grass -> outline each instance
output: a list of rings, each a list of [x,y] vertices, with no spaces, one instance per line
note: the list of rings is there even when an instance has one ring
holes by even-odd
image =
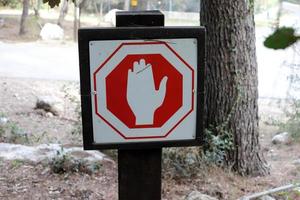
[[[277,194],[276,197],[281,199],[288,200],[295,200],[300,199],[300,191],[296,190],[291,190],[293,191],[284,191]]]
[[[5,125],[0,125],[0,141],[3,142],[12,143],[25,144],[29,144],[30,142],[28,135],[17,123],[8,121]]]
[[[21,160],[13,160],[11,163],[12,168],[14,169],[18,168],[23,165],[24,162]]]

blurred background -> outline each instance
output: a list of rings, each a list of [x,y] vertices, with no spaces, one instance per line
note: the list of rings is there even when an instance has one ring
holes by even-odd
[[[78,0],[72,1],[62,0],[58,7],[50,8],[48,4],[43,4],[42,0],[27,0],[23,1],[15,0],[0,0],[0,41],[5,42],[1,44],[1,54],[0,61],[6,63],[10,64],[11,68],[0,67],[0,72],[2,76],[20,76],[53,79],[57,79],[78,80],[78,57],[75,45],[77,38],[77,29],[81,27],[110,27],[115,25],[115,12],[119,10],[150,10],[157,9],[162,11],[165,15],[166,26],[196,26],[200,25],[199,15],[200,9],[200,0],[153,0],[149,1],[143,0]],[[299,64],[299,50],[296,45],[286,50],[282,50],[276,51],[267,49],[263,46],[263,42],[266,37],[273,32],[276,27],[287,26],[292,26],[299,32],[300,21],[299,0],[257,0],[255,3],[255,12],[257,47],[257,55],[259,67],[259,92],[261,98],[288,98],[289,95],[295,96],[299,95],[292,90],[291,80],[286,80],[290,75],[298,73],[296,68]],[[22,52],[23,48],[27,48],[27,54],[36,55],[34,61],[27,56],[23,59],[26,66],[21,68],[24,70],[18,70],[20,59],[17,60],[5,55],[12,51],[16,54]],[[47,59],[41,58],[49,51],[53,51],[48,54],[56,58],[54,66],[60,67],[60,70],[49,70]],[[66,48],[63,51],[46,49],[50,40],[52,44],[64,44]],[[27,43],[20,45],[3,44],[8,42],[21,43]],[[43,67],[37,67],[38,62]],[[44,51],[39,51],[40,47]],[[31,62],[26,62],[29,58]],[[31,48],[34,43],[35,47]],[[73,70],[70,74],[69,70]]]

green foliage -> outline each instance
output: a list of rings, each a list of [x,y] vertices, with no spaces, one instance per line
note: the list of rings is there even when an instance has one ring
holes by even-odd
[[[71,164],[71,158],[65,153],[63,147],[61,150],[56,152],[56,156],[54,157],[53,158],[49,163],[51,171],[55,173],[64,173],[68,171],[75,171],[80,167],[75,165]]]
[[[299,66],[296,64],[287,65],[294,69],[293,74],[289,75],[288,78],[289,83],[288,96],[287,94],[288,99],[285,102],[286,106],[283,109],[283,111],[287,120],[282,122],[282,121],[278,123],[280,131],[284,131],[289,132],[294,140],[299,141],[300,141],[300,101],[299,97],[300,93],[300,75],[299,77],[300,70]]]
[[[43,0],[43,3],[48,3],[48,5],[52,8],[56,7],[54,6],[59,6],[59,5],[61,1],[62,0]],[[73,4],[76,0],[72,0]]]
[[[22,165],[23,165],[24,162],[21,160],[13,160],[11,163],[12,168],[18,168]]]
[[[279,127],[281,131],[286,131],[290,133],[293,139],[298,140],[300,139],[300,100],[294,99],[293,99],[289,108],[284,110],[285,113],[288,118],[289,119],[285,122],[283,122],[279,123]]]
[[[199,172],[203,171],[202,168],[206,166],[206,165],[202,159],[202,151],[200,148],[196,147],[188,147],[186,148],[164,148],[162,158],[163,156],[163,173],[165,177],[176,178],[188,178],[194,176],[199,175]]]
[[[233,151],[233,138],[232,134],[228,131],[224,128],[218,130],[219,135],[215,135],[212,130],[206,129],[205,132],[205,139],[204,144],[205,142],[204,152],[204,156],[205,160],[218,166],[225,166],[227,162],[227,155],[232,149]]]
[[[9,124],[10,128],[10,134],[8,136],[8,141],[14,143],[27,144],[29,143],[29,139],[27,134],[15,123],[12,122]]]
[[[4,127],[0,125],[0,137],[1,138],[2,138],[5,133],[5,131]],[[1,139],[0,138],[0,141],[1,141]]]
[[[203,148],[168,148],[164,149],[163,154],[163,165],[165,170],[165,174],[167,174],[170,176],[186,177],[190,177],[195,175],[199,175],[200,172],[203,171],[203,167],[210,166],[220,166],[222,167],[228,164],[228,154],[233,150],[234,146],[233,138],[233,134],[228,127],[230,120],[241,100],[241,98],[244,94],[243,89],[237,84],[236,89],[237,91],[237,95],[235,100],[230,111],[226,117],[224,121],[217,126],[212,126],[204,131],[204,143]],[[236,82],[239,83],[238,79],[241,77],[239,71],[237,71]]]
[[[62,174],[72,172],[70,173],[79,172],[91,174],[96,172],[100,170],[102,166],[102,164],[98,162],[95,162],[89,163],[83,160],[78,160],[74,159],[71,155],[65,152],[63,148],[60,149],[60,150],[56,152],[56,156],[51,159],[48,164],[52,172],[55,173]]]
[[[3,124],[0,124],[0,142],[18,143],[25,144],[29,143],[29,139],[27,134],[23,129],[19,127],[17,123],[10,121],[7,122]],[[1,112],[0,113],[0,118],[5,117],[5,114]]]
[[[9,122],[4,125],[0,125],[0,141],[4,142],[15,143],[24,144],[28,144],[29,142],[29,138],[26,132],[18,126],[19,125],[13,122]]]
[[[0,7],[3,6],[12,8],[16,8],[21,7],[21,1],[17,0],[0,0]]]
[[[201,174],[201,172],[205,171],[205,168],[211,166],[217,166],[224,167],[227,163],[227,153],[233,149],[233,140],[232,136],[229,132],[223,131],[219,132],[221,135],[214,135],[212,131],[206,130],[205,133],[204,149],[198,147],[178,148],[163,148],[163,168],[165,176],[175,178],[187,178]]]
[[[59,6],[60,2],[60,0],[43,0],[43,3],[48,3],[48,5],[52,8],[56,7],[54,6]]]
[[[300,38],[300,37],[295,35],[295,29],[291,27],[282,27],[280,28],[279,28],[273,33],[269,36],[268,36],[264,42],[264,45],[268,48],[275,49],[284,49],[292,45],[297,42]]]
[[[75,121],[73,130],[71,131],[72,135],[80,135],[82,134],[81,111],[81,103],[80,99],[75,96],[77,95],[72,94],[73,87],[76,90],[78,90],[78,96],[79,94],[79,85],[77,84],[73,84],[69,83],[71,84],[66,84],[62,86],[61,90],[64,94],[64,99],[69,101],[70,102],[75,105]]]
[[[278,198],[282,199],[291,200],[295,200],[300,198],[300,192],[297,190],[293,190],[291,191],[287,191],[279,192],[277,196]]]

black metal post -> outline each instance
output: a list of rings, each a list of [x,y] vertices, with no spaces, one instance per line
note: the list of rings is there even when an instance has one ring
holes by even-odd
[[[161,164],[162,148],[156,148],[154,149],[134,149],[136,150],[128,149],[130,150],[120,149],[118,151],[118,166],[119,196],[119,200],[161,200]],[[164,15],[159,11],[135,11],[125,12],[117,12],[116,17],[116,27],[159,26],[164,26]]]
[[[118,176],[119,184],[119,200],[161,200],[161,158],[162,148],[156,149],[129,150],[118,150],[118,168],[119,178]]]

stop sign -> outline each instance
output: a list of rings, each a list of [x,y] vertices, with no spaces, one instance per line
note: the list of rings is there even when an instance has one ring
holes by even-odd
[[[154,141],[184,139],[195,139],[195,120],[196,116],[195,107],[196,96],[195,93],[197,85],[195,80],[197,76],[197,72],[196,68],[197,58],[196,44],[194,39],[172,39],[174,40],[146,41],[90,41],[91,75],[91,82],[93,93],[92,101],[95,139],[104,143],[123,142]]]
[[[106,87],[107,109],[112,113],[125,124],[128,128],[157,127],[161,127],[182,105],[182,74],[160,54],[137,54],[133,55],[127,55],[115,68],[106,78]],[[155,110],[153,123],[140,125],[136,124],[136,118],[128,103],[127,98],[127,89],[128,81],[127,74],[128,70],[132,68],[134,62],[139,60],[144,59],[146,63],[151,63],[154,77],[154,84],[156,89],[159,89],[159,84],[164,77],[168,77],[166,88],[166,92],[164,100],[162,104]],[[147,100],[145,98],[145,103]]]

